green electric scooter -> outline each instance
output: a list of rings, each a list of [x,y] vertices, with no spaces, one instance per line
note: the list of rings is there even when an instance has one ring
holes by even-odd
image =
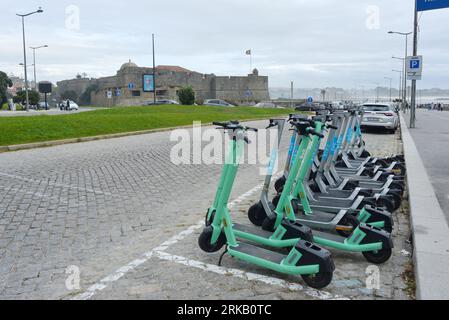
[[[347,237],[313,230],[313,242],[317,244],[322,245],[349,252],[361,252],[368,261],[378,264],[386,262],[390,257],[392,252],[393,244],[390,234],[382,229],[361,222]],[[291,169],[278,203],[275,209],[257,213],[257,219],[259,223],[264,216],[262,226],[265,231],[274,232],[287,220],[294,222],[298,222],[292,206],[292,194],[296,179],[296,175],[300,168],[307,149],[303,146],[300,151],[291,167]],[[302,121],[294,123],[303,136],[310,135],[315,135],[322,136],[317,132],[311,127],[310,122]],[[304,220],[299,223],[307,225]],[[363,210],[360,212],[367,212]]]
[[[214,201],[206,216],[206,225],[198,240],[200,248],[204,251],[210,253],[219,251],[223,246],[227,245],[226,253],[235,258],[278,272],[291,275],[301,275],[305,282],[310,286],[318,289],[326,287],[332,280],[333,272],[335,268],[329,251],[318,246],[306,240],[312,238],[311,229],[293,221],[280,219],[279,225],[275,228],[274,233],[257,230],[253,234],[250,229],[233,223],[227,206],[237,173],[241,155],[245,142],[249,142],[246,136],[246,131],[255,129],[242,126],[236,122],[214,123],[214,124],[228,131],[231,138],[231,148],[222,172]],[[288,249],[288,253],[284,254],[262,247],[262,245],[275,249]],[[246,239],[254,244],[236,240],[237,238]]]

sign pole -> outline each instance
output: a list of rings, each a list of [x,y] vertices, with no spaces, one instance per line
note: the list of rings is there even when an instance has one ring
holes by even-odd
[[[410,124],[410,128],[415,128],[416,122],[416,79],[412,79],[411,94],[411,101]],[[413,56],[417,56],[418,47],[418,15],[417,0],[415,0],[414,19],[413,52]]]
[[[154,91],[153,95],[154,105],[156,105],[156,97],[157,93],[156,86],[156,77],[155,60],[155,45],[154,34],[152,34],[152,43],[153,61],[153,79]]]

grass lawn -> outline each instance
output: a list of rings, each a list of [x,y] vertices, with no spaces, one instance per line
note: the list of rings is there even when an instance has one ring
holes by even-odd
[[[0,146],[4,146],[36,142],[93,136],[107,134],[128,132],[188,125],[195,121],[201,121],[205,123],[216,121],[239,120],[261,118],[267,118],[291,113],[291,109],[261,109],[250,107],[224,108],[220,107],[182,106],[164,105],[162,106],[134,107],[120,107],[101,110],[101,109],[82,113],[52,116],[46,115],[19,117],[0,117]]]

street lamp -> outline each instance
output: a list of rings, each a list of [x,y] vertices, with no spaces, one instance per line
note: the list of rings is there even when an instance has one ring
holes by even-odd
[[[402,70],[393,70],[391,71],[399,73],[399,97],[397,98],[401,99],[402,94],[401,96],[402,91],[401,93],[402,89],[401,91],[402,85],[402,77],[403,73]]]
[[[23,41],[24,62],[25,85],[26,99],[26,111],[29,111],[29,104],[28,87],[27,70],[26,53],[25,34],[25,27],[24,18],[33,14],[38,13],[42,13],[43,11],[40,6],[37,11],[32,12],[25,14],[15,14],[20,17],[21,17],[22,21]]]
[[[407,89],[406,84],[406,71],[405,69],[406,59],[404,58],[393,56],[392,55],[392,59],[396,59],[402,61],[402,69],[401,74],[402,72],[403,77],[400,78],[402,79],[401,81],[402,91],[401,89],[402,94],[401,96],[402,98],[404,104],[405,102],[404,96],[406,96]]]
[[[390,81],[389,93],[390,97],[389,100],[391,103],[392,99],[392,78],[390,77],[383,77],[386,79]]]
[[[38,91],[37,85],[36,72],[36,66],[35,51],[38,49],[42,48],[46,48],[49,46],[47,45],[44,45],[40,46],[34,47],[30,47],[33,51],[33,58],[34,74],[34,78],[35,90]]]
[[[403,106],[405,106],[407,95],[407,83],[406,64],[406,59],[408,55],[408,36],[413,33],[412,32],[404,33],[403,32],[389,31],[388,34],[397,34],[403,36],[405,36],[405,54],[403,62],[403,67],[404,73],[403,80],[404,84],[403,95]]]

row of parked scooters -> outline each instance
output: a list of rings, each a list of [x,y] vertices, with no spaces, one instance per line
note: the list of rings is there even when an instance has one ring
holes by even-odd
[[[335,266],[328,248],[349,252],[360,253],[371,263],[382,264],[391,257],[393,245],[391,233],[393,229],[392,213],[400,207],[404,188],[404,176],[406,172],[403,155],[397,155],[386,158],[374,158],[365,148],[360,127],[363,111],[358,109],[320,113],[313,117],[301,115],[290,115],[289,119],[271,119],[268,128],[277,128],[280,143],[284,128],[289,125],[293,130],[284,173],[274,184],[277,195],[269,202],[269,192],[272,181],[274,164],[277,160],[278,150],[277,145],[272,151],[269,167],[260,201],[248,209],[248,218],[252,224],[239,224],[232,221],[228,204],[245,143],[249,143],[246,132],[258,129],[242,126],[238,121],[213,124],[228,131],[231,141],[231,147],[221,175],[214,201],[206,216],[205,227],[198,240],[201,249],[209,253],[217,252],[226,246],[218,264],[226,253],[233,257],[264,268],[291,275],[300,275],[310,287],[321,289],[331,283]],[[320,149],[323,139],[327,136],[324,149]]]

